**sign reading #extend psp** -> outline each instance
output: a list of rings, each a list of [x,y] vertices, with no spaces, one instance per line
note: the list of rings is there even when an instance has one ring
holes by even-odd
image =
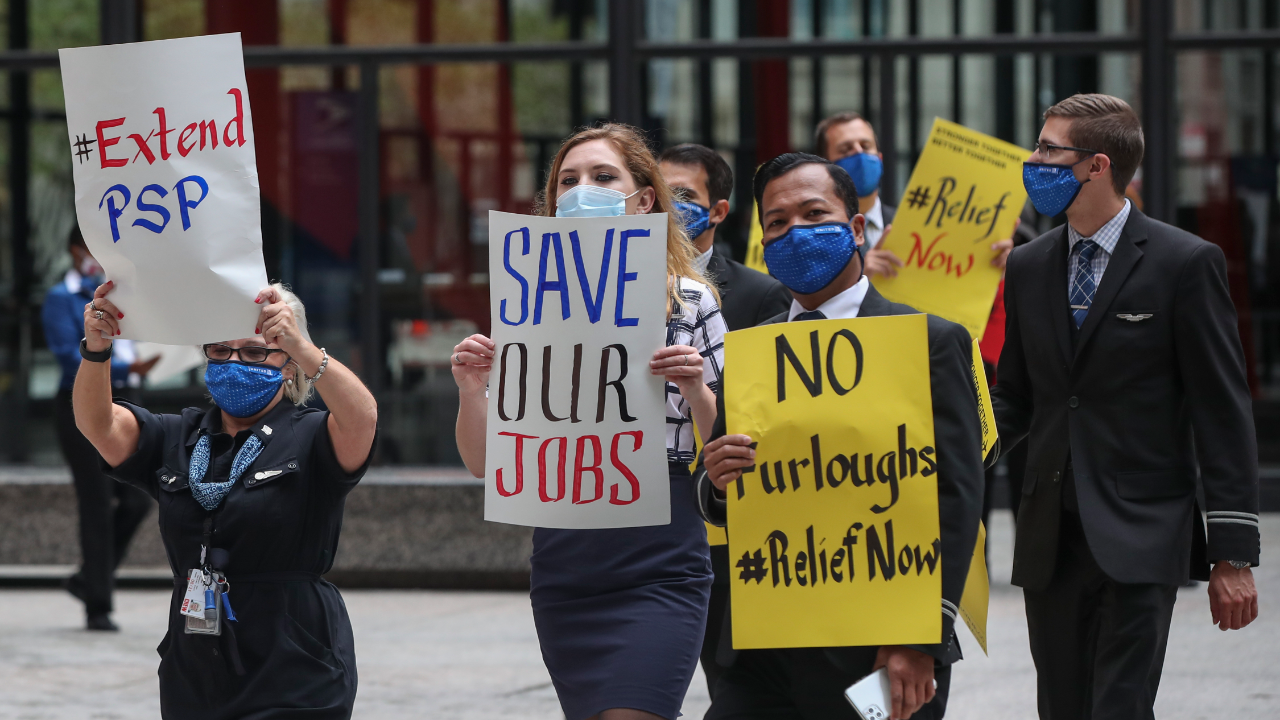
[[[78,222],[88,247],[115,285],[111,298],[125,315],[120,324],[123,337],[172,344],[197,344],[252,336],[259,308],[253,300],[267,281],[261,249],[259,190],[251,116],[239,34],[60,50]]]

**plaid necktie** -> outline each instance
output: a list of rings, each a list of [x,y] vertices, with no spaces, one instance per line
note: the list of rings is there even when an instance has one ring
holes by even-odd
[[[791,321],[804,321],[826,319],[826,316],[820,311],[815,310],[813,311],[807,311],[799,314]]]
[[[1092,260],[1099,248],[1098,244],[1090,240],[1083,239],[1069,298],[1072,315],[1077,329],[1081,327],[1087,316],[1096,291],[1096,287],[1092,267]]]

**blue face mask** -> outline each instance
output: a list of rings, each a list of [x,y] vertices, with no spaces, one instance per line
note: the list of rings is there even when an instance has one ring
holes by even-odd
[[[626,214],[625,201],[640,191],[627,196],[619,191],[592,185],[577,185],[566,192],[557,199],[556,217],[575,218],[600,217],[619,217]]]
[[[207,365],[205,377],[207,387],[218,407],[234,417],[243,418],[251,417],[264,409],[275,397],[283,382],[282,368],[266,365],[252,365],[236,362],[211,362]]]
[[[675,206],[682,219],[684,231],[689,239],[694,240],[714,225],[710,222],[710,210],[694,203],[682,202],[676,202]]]
[[[791,290],[803,294],[811,294],[828,286],[847,266],[858,247],[850,225],[843,223],[824,223],[815,225],[796,225],[764,247],[764,259],[770,273]]]
[[[878,189],[883,169],[883,162],[878,155],[871,153],[858,153],[836,161],[835,164],[845,170],[853,180],[858,197],[867,197],[871,195]]]
[[[1081,190],[1083,183],[1074,176],[1074,165],[1052,164],[1025,162],[1023,170],[1024,185],[1029,197],[1037,211],[1049,217],[1054,217],[1064,212],[1070,206]]]

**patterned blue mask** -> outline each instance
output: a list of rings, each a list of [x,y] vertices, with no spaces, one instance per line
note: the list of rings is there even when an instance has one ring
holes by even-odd
[[[236,362],[211,362],[207,365],[205,377],[207,386],[217,406],[234,417],[243,418],[251,417],[265,408],[277,394],[283,382],[282,368],[265,365],[252,365]]]
[[[803,294],[810,294],[825,288],[841,273],[851,260],[857,247],[855,235],[847,223],[834,222],[812,225],[794,225],[784,234],[766,245],[764,249],[764,259],[770,273],[791,290]]]
[[[853,180],[857,195],[861,197],[867,197],[871,195],[878,189],[883,169],[883,162],[877,154],[863,152],[837,160],[835,164],[845,170]]]
[[[1023,170],[1024,186],[1036,210],[1049,217],[1054,217],[1064,212],[1070,206],[1081,190],[1083,183],[1074,176],[1074,165],[1037,163],[1025,162]]]
[[[694,203],[678,202],[674,204],[677,211],[680,215],[686,235],[692,241],[713,226],[709,217],[710,210]]]

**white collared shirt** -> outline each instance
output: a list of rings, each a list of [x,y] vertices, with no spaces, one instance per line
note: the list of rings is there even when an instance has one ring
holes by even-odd
[[[852,286],[829,299],[816,309],[828,319],[852,319],[857,317],[862,303],[870,288],[869,279],[864,275]],[[788,322],[807,310],[794,299],[788,314]]]
[[[863,213],[866,223],[864,231],[864,237],[869,249],[877,247],[884,234],[884,221],[881,201],[878,195],[871,209]]]
[[[1111,257],[1115,250],[1130,213],[1131,202],[1126,198],[1123,206],[1117,214],[1090,237],[1086,238],[1068,223],[1068,236],[1069,244],[1067,288],[1069,297],[1077,271],[1082,248],[1081,243],[1086,240],[1094,241],[1100,248],[1095,252],[1090,263],[1090,268],[1095,288],[1099,285]]]
[[[705,252],[700,254],[694,258],[694,265],[705,277],[709,263],[714,251],[714,245]]]

